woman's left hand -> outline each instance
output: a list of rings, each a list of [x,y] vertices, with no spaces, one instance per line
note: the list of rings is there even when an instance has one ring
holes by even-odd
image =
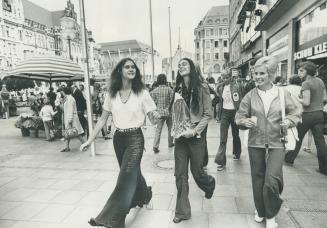
[[[194,137],[196,134],[196,132],[192,129],[188,129],[184,131],[181,133],[182,138],[183,137],[188,138]]]

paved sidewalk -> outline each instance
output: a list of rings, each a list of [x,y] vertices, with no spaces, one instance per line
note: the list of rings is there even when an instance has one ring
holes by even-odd
[[[118,173],[118,168],[111,140],[106,141],[100,137],[96,141],[98,156],[90,157],[88,152],[82,152],[78,151],[79,144],[77,140],[72,142],[72,151],[68,153],[59,153],[64,146],[64,142],[58,141],[49,143],[39,138],[22,137],[19,129],[14,128],[15,117],[8,120],[0,119],[0,228],[81,228],[90,227],[87,223],[88,219],[96,215],[101,209],[114,188]],[[190,174],[190,198],[192,209],[192,219],[177,225],[172,223],[176,197],[176,191],[173,173],[173,149],[168,149],[166,128],[164,128],[159,154],[153,154],[152,149],[152,143],[154,135],[154,129],[150,126],[144,131],[146,140],[146,150],[142,162],[142,171],[149,185],[153,185],[153,193],[152,208],[132,209],[127,218],[127,228],[232,228],[259,228],[265,225],[253,222],[254,205],[252,195],[249,163],[246,149],[243,149],[240,161],[233,161],[231,153],[231,141],[228,146],[227,170],[216,172],[216,166],[213,161],[219,142],[219,125],[211,121],[208,132],[208,144],[210,156],[208,172],[216,178],[217,184],[213,199],[208,200],[204,198],[204,193],[199,190]],[[285,200],[277,219],[280,228],[291,228],[295,227],[312,228],[325,228],[327,223],[327,177],[316,172],[317,166],[317,160],[315,154],[308,153],[301,151],[297,159],[294,167],[284,166],[285,189],[282,196]]]

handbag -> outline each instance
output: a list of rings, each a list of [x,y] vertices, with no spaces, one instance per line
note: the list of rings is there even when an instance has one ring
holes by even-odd
[[[289,151],[290,150],[294,150],[296,146],[296,142],[299,140],[298,136],[298,132],[296,127],[292,127],[287,129],[287,134],[283,136],[282,140],[284,144],[285,150]],[[283,88],[279,88],[279,94],[281,106],[282,112],[282,121],[286,120],[285,119],[285,96]]]
[[[78,132],[76,128],[75,127],[71,127],[73,128],[70,128],[63,130],[62,134],[65,139],[70,139],[75,137],[78,136]]]

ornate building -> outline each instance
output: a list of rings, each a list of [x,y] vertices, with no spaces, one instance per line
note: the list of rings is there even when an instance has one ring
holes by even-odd
[[[127,40],[123,41],[109,42],[103,43],[99,43],[101,51],[101,55],[100,72],[104,79],[109,76],[112,71],[114,66],[118,63],[120,59],[127,57],[133,58],[140,70],[145,84],[151,84],[156,81],[156,77],[161,71],[161,59],[159,53],[154,49],[154,69],[155,75],[152,75],[151,50],[151,46],[136,40]]]
[[[69,0],[65,9],[60,11],[49,11],[27,0],[1,0],[2,4],[0,7],[0,72],[9,69],[20,61],[33,56],[42,55],[59,55],[72,60],[78,63],[82,66],[82,54],[80,34],[80,29],[77,20],[77,15],[74,9],[74,5]],[[70,18],[75,21],[76,29],[74,32],[74,37],[67,36],[62,25],[62,18]],[[96,74],[99,61],[93,56],[89,56],[92,71],[91,74]],[[97,51],[94,41],[92,37],[92,33],[88,32],[89,36],[89,54],[93,54]]]
[[[229,57],[229,6],[216,6],[211,8],[195,29],[194,31],[195,39],[195,60],[199,65],[204,75],[209,76],[213,76],[217,78],[220,72],[225,66],[228,61]]]

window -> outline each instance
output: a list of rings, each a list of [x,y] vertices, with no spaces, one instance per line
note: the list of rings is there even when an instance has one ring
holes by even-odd
[[[227,40],[224,40],[223,43],[224,47],[228,47],[228,43]]]
[[[199,42],[196,42],[196,48],[199,49],[200,47]]]
[[[10,37],[10,30],[9,26],[6,26],[6,33],[7,37]]]
[[[206,53],[206,60],[210,60],[210,53]]]
[[[214,30],[212,29],[210,31],[212,37],[214,34]]]
[[[210,41],[206,41],[206,48],[210,48]]]
[[[225,17],[223,20],[223,23],[227,23],[228,21],[227,17],[226,19]]]
[[[219,58],[219,53],[215,53],[215,59],[218,60]]]
[[[222,30],[223,29],[219,28],[219,35],[222,36]]]
[[[199,62],[200,58],[200,55],[198,54],[196,54],[196,58]]]
[[[218,24],[219,22],[220,24],[220,19],[219,18],[214,21]]]
[[[208,20],[208,22],[206,23],[211,24],[214,22],[211,20],[212,19]]]
[[[217,48],[219,47],[219,41],[215,41],[214,44],[216,49]]]
[[[19,30],[19,36],[21,42],[23,39],[23,34],[22,30]]]
[[[218,36],[218,29],[215,29],[215,36]]]
[[[301,45],[312,40],[327,34],[327,21],[325,18],[325,16],[327,12],[326,5],[327,3],[325,2],[302,18],[302,19],[297,22],[298,26],[299,36],[298,41],[299,45]]]
[[[206,30],[206,31],[205,35],[208,36],[210,36],[210,30]]]

